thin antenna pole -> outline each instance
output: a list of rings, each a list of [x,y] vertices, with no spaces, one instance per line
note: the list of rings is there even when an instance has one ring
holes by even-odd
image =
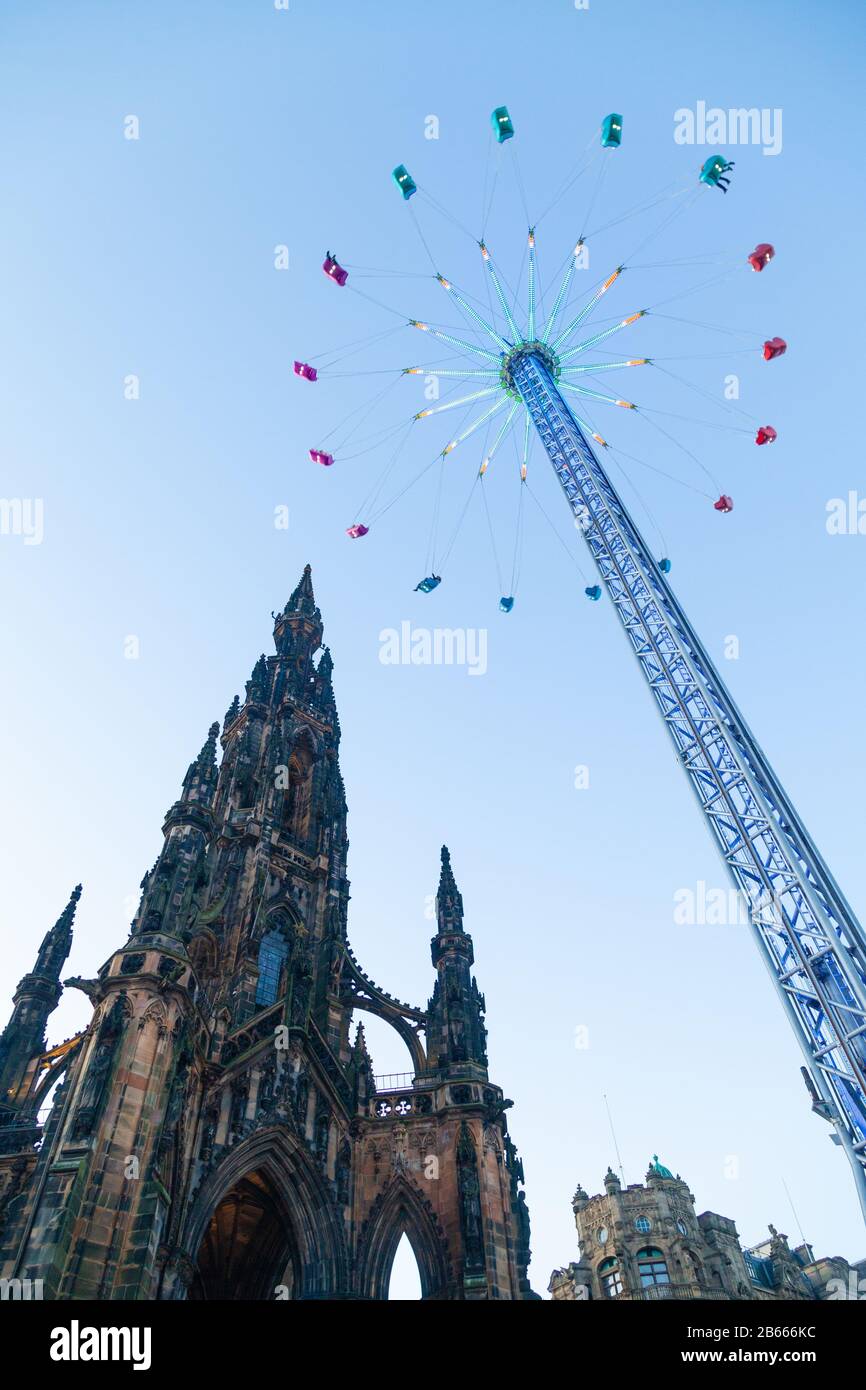
[[[602,1094],[607,1113],[610,1129],[618,1164],[618,1168],[624,1188],[627,1185],[616,1135],[606,1093]]]
[[[799,1217],[789,1190],[783,1176],[781,1181],[787,1197],[804,1245],[808,1245]]]

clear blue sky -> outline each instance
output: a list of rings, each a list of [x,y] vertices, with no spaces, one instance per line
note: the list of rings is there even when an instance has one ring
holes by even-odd
[[[425,1002],[432,986],[426,897],[435,890],[439,845],[449,842],[488,1007],[492,1075],[515,1101],[510,1127],[525,1159],[537,1288],[577,1253],[569,1201],[578,1181],[595,1193],[614,1154],[602,1096],[608,1095],[628,1181],[640,1180],[654,1151],[753,1244],[772,1222],[799,1240],[783,1182],[817,1251],[862,1257],[864,1240],[848,1167],[809,1108],[797,1048],[744,928],[675,925],[676,890],[726,882],[609,605],[585,603],[573,568],[535,511],[529,512],[522,583],[513,614],[503,618],[482,513],[471,511],[440,590],[426,599],[411,591],[423,573],[432,491],[422,483],[361,542],[343,534],[381,462],[374,454],[324,471],[305,452],[386,378],[297,382],[290,361],[393,326],[397,318],[324,280],[319,267],[326,246],[348,263],[430,272],[389,173],[398,161],[476,231],[492,107],[510,105],[531,212],[542,210],[608,110],[624,113],[626,134],[590,222],[598,225],[696,169],[711,150],[674,143],[674,111],[695,104],[783,109],[783,152],[740,146],[728,197],[709,192],[654,242],[644,264],[777,244],[773,266],[696,294],[671,313],[789,339],[788,357],[770,365],[740,356],[671,364],[718,400],[726,371],[741,372],[741,408],[780,429],[774,447],[756,451],[747,437],[665,420],[735,496],[735,512],[720,518],[705,499],[642,469],[632,476],[665,534],[677,590],[856,908],[866,907],[862,809],[863,536],[827,536],[825,503],[863,485],[855,254],[865,207],[853,155],[862,143],[863,14],[859,5],[693,4],[550,0],[534,5],[290,3],[89,4],[5,8],[0,113],[5,195],[0,237],[2,496],[44,499],[44,543],[0,536],[3,583],[3,997],[9,996],[77,880],[85,882],[69,973],[91,974],[126,934],[142,874],[158,853],[161,822],[190,760],[270,642],[270,619],[309,560],[334,659],[350,816],[351,942],[370,973],[400,997]],[[378,633],[402,622],[489,630],[489,671],[480,679],[459,668],[382,666]],[[691,462],[640,421],[599,405],[591,418],[624,449],[703,487]],[[640,356],[719,352],[741,340],[649,317],[627,342]],[[582,181],[539,227],[539,259],[548,281],[580,233],[587,193]],[[482,297],[478,255],[449,222],[420,211],[443,272]],[[526,218],[504,174],[486,236],[513,278],[522,254]],[[448,318],[432,282],[397,278],[351,282],[411,316]],[[686,388],[650,371],[627,387],[634,398],[689,417],[726,418]],[[629,312],[689,284],[677,271],[645,269],[623,279],[609,313]],[[654,227],[651,217],[591,240],[593,280]],[[425,359],[409,328],[357,361],[369,371]],[[372,414],[371,429],[424,407],[418,380],[405,379]],[[569,521],[539,450],[530,479],[571,544]],[[448,439],[450,426],[427,420],[412,446],[407,477]],[[454,516],[479,456],[454,454],[444,506]],[[510,538],[512,475],[492,468],[494,525]],[[401,1046],[370,1030],[377,1071],[405,1069]],[[55,1014],[56,1036],[82,1027],[90,1011],[76,993]],[[575,764],[590,765],[590,789],[573,789]],[[289,246],[290,271],[273,269],[273,247]],[[142,399],[124,400],[123,379],[138,374]],[[726,635],[740,638],[740,660],[722,661]],[[122,138],[127,115],[139,116],[140,140]],[[277,505],[291,508],[288,532],[272,526]],[[123,659],[127,635],[141,639],[140,660]],[[440,118],[439,141],[423,138],[429,114]]]

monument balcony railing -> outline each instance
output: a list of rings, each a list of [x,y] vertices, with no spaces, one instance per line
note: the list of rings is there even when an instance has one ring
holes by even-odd
[[[694,1300],[730,1301],[728,1296],[722,1289],[705,1289],[696,1283],[682,1282],[671,1282],[645,1286],[634,1292],[625,1291],[619,1297],[635,1301]]]
[[[394,1073],[374,1075],[373,1079],[378,1093],[385,1092],[411,1091],[414,1087],[416,1078],[414,1072]]]

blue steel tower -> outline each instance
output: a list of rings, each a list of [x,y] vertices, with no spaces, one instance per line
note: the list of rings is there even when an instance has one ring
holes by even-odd
[[[716,845],[735,885],[747,901],[754,938],[804,1055],[814,1110],[832,1124],[853,1168],[861,1206],[866,1217],[866,941],[863,930],[734,701],[552,376],[547,354],[530,342],[513,347],[507,356],[508,367],[587,544]]]

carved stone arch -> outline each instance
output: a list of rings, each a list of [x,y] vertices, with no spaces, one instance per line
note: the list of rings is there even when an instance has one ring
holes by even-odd
[[[279,931],[285,933],[287,940],[291,941],[297,929],[303,922],[296,906],[290,897],[281,891],[280,895],[265,903],[263,911],[258,914],[258,919],[254,924],[250,940],[257,945],[268,932]]]
[[[503,1149],[501,1136],[501,1132],[498,1125],[494,1124],[486,1124],[484,1128],[483,1137],[483,1144],[484,1152],[491,1152],[494,1156],[497,1162],[501,1160],[503,1153]]]
[[[312,761],[317,760],[321,752],[321,740],[318,732],[305,722],[294,717],[286,726],[286,742],[289,753],[302,745],[306,745]]]
[[[160,1000],[153,999],[149,1002],[143,1012],[140,1019],[140,1025],[142,1027],[148,1023],[155,1022],[161,1027],[167,1027],[167,1015],[164,1003]]]
[[[265,1126],[231,1148],[224,1159],[202,1185],[187,1218],[181,1247],[195,1267],[206,1236],[222,1205],[249,1184],[265,1187],[284,1224],[294,1299],[339,1298],[348,1294],[348,1260],[342,1216],[333,1202],[329,1185],[312,1159],[303,1141],[282,1126]]]
[[[115,1014],[115,1022],[120,1022],[124,1027],[133,1015],[133,1007],[126,992],[122,991],[119,995],[112,993],[106,996],[96,1007],[92,1017],[82,1037],[82,1044],[79,1048],[77,1054],[79,1060],[86,1053],[88,1049],[92,1049],[93,1040],[99,1038],[103,1027],[116,1007],[118,999],[122,1000],[120,1009],[121,1017],[120,1021]]]
[[[125,1027],[133,1017],[135,1012],[133,1003],[125,989],[117,993],[112,993],[106,998],[104,1006],[103,1020],[111,1030],[118,1030]]]
[[[395,1030],[407,1046],[415,1074],[424,1074],[427,1065],[426,1053],[417,1031],[400,1015],[385,1008],[376,999],[367,999],[354,994],[351,998],[351,1007],[372,1013],[381,1019]]]
[[[391,1180],[375,1201],[362,1229],[357,1262],[357,1295],[363,1298],[381,1301],[387,1300],[393,1261],[402,1236],[407,1235],[417,1262],[421,1286],[421,1298],[428,1300],[446,1300],[454,1297],[454,1279],[447,1243],[431,1204],[407,1177],[402,1174]]]
[[[310,833],[312,814],[314,773],[320,752],[315,734],[307,725],[293,722],[287,731],[285,753],[287,771],[286,782],[275,799],[274,808],[281,832],[294,841],[305,842]]]
[[[216,936],[210,928],[204,927],[197,930],[189,943],[187,951],[196,981],[205,988],[219,975],[220,948]]]
[[[698,1284],[702,1286],[706,1278],[703,1263],[696,1250],[686,1244],[683,1248],[691,1264],[693,1273]]]

